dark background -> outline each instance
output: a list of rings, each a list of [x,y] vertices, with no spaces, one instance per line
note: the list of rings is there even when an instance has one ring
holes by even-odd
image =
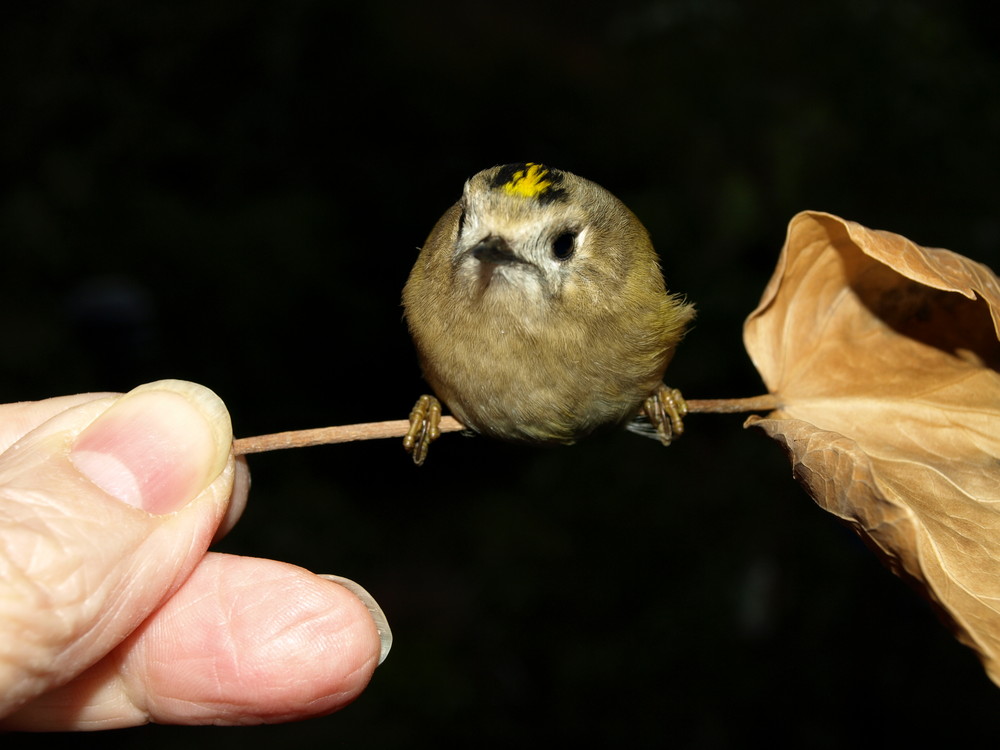
[[[0,313],[6,344],[0,350],[0,401],[23,400],[88,390],[123,389],[164,377],[191,379],[213,388],[229,405],[237,435],[404,417],[424,387],[401,315],[399,294],[420,243],[471,174],[494,163],[540,160],[601,182],[633,208],[653,234],[670,286],[696,302],[700,315],[667,377],[690,398],[753,395],[764,390],[742,347],[741,326],[770,277],[789,219],[800,209],[826,210],[1000,267],[1000,99],[995,20],[974,3],[866,0],[814,3],[625,0],[604,4],[527,2],[123,2],[94,1],[9,5],[0,24],[0,180]],[[691,416],[685,438],[668,450],[628,433],[597,438],[572,448],[542,451],[447,435],[417,470],[395,440],[252,456],[254,487],[246,517],[221,548],[351,576],[379,598],[395,631],[395,649],[360,700],[340,714],[296,724],[243,729],[148,727],[105,734],[48,738],[71,745],[239,748],[264,745],[387,748],[447,742],[469,746],[547,746],[556,741],[726,749],[760,743],[819,748],[995,739],[1000,693],[927,607],[796,485],[781,450],[733,416]],[[28,748],[46,739],[22,735],[3,742]]]

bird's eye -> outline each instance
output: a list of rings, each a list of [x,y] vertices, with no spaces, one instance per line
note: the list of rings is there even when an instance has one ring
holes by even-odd
[[[576,234],[572,232],[564,232],[556,237],[552,243],[552,252],[554,257],[558,260],[563,261],[568,259],[573,255],[575,248]]]

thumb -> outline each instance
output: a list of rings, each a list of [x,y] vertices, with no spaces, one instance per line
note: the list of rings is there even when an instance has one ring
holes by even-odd
[[[0,610],[0,640],[4,654],[0,671],[0,715],[4,715],[35,696],[69,680],[103,657],[129,634],[183,582],[204,553],[226,511],[234,477],[231,424],[223,402],[207,388],[181,381],[163,381],[142,386],[122,396],[102,397],[60,412],[21,438],[0,455]]]

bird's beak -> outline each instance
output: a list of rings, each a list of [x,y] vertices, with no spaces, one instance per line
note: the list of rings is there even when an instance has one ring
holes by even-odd
[[[507,241],[500,237],[491,235],[476,244],[470,251],[473,256],[481,262],[496,265],[519,263],[523,261],[515,255]]]

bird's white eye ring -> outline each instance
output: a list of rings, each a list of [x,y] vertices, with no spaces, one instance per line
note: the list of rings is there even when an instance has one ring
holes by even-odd
[[[569,259],[575,251],[577,234],[574,232],[567,231],[556,236],[551,245],[552,254],[557,260],[564,261]]]

